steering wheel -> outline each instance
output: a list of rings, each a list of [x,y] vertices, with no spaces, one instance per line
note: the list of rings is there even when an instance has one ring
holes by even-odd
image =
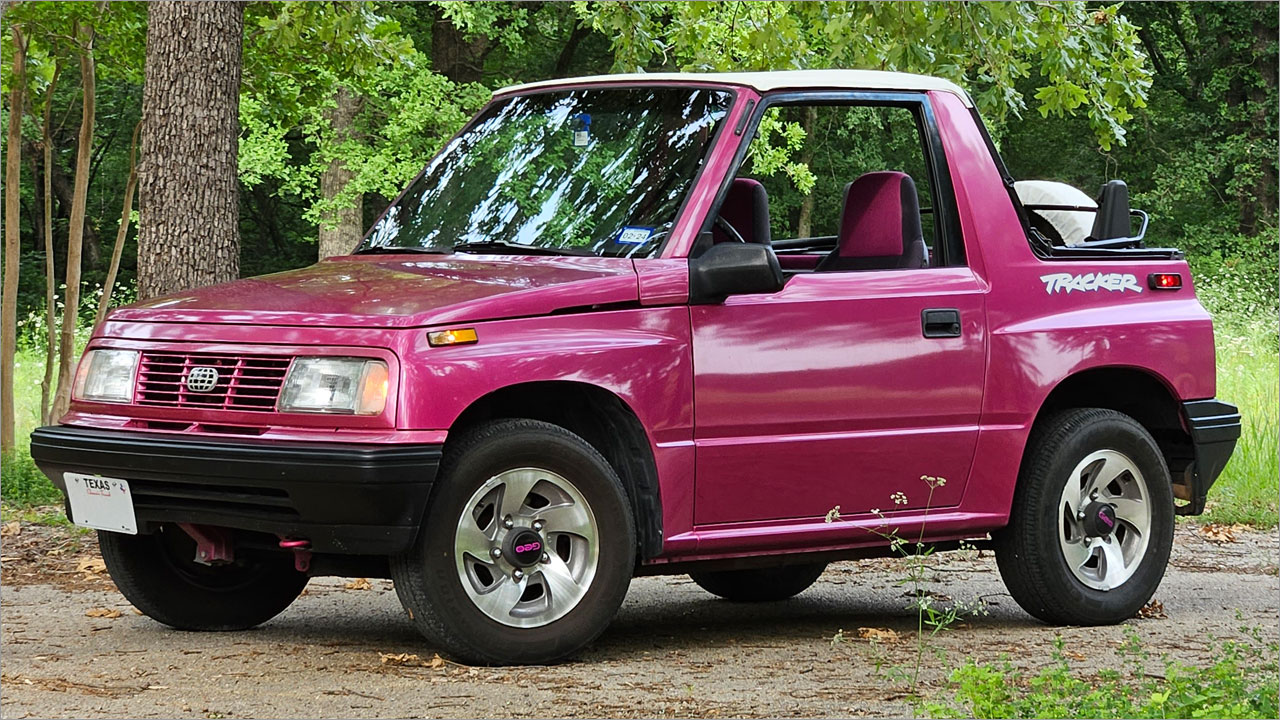
[[[734,241],[745,244],[747,242],[740,233],[726,220],[722,216],[717,215],[713,224],[723,231]]]

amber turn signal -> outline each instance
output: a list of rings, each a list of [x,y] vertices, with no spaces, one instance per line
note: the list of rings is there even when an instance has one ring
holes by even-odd
[[[1179,290],[1182,286],[1182,279],[1180,274],[1176,273],[1153,273],[1149,275],[1149,287],[1154,290]]]
[[[475,328],[461,328],[441,331],[433,331],[428,333],[428,342],[430,346],[435,347],[455,345],[473,344],[479,341]]]

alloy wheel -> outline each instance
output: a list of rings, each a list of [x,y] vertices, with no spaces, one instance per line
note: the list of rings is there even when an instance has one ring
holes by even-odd
[[[598,527],[594,513],[578,489],[563,476],[542,468],[527,467],[509,470],[492,477],[474,493],[459,517],[455,534],[455,559],[459,580],[470,599],[486,616],[506,626],[525,628],[540,627],[561,618],[577,606],[590,587],[598,566]]]
[[[1059,502],[1059,543],[1065,560],[1073,575],[1085,585],[1096,590],[1108,591],[1118,588],[1133,576],[1146,554],[1152,528],[1152,507],[1145,478],[1132,459],[1119,451],[1107,449],[1091,453],[1078,463],[1068,478]]]

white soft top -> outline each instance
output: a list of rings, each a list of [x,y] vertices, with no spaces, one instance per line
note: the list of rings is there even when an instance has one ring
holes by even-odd
[[[588,76],[556,79],[506,87],[493,92],[495,96],[567,85],[610,82],[678,83],[695,82],[747,86],[759,92],[793,89],[838,89],[944,91],[958,95],[969,108],[973,104],[966,92],[953,82],[941,78],[907,73],[866,70],[820,69],[808,70],[727,73],[638,73]]]
[[[1096,202],[1083,191],[1065,183],[1039,180],[1022,180],[1015,182],[1015,191],[1023,205],[1063,206],[1087,208],[1091,210],[1078,211],[1034,210],[1058,230],[1067,246],[1075,246],[1086,240],[1092,231],[1097,206]]]

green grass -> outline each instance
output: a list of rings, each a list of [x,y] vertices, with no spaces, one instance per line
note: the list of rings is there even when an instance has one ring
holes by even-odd
[[[63,503],[61,494],[35,465],[31,459],[29,451],[29,433],[40,424],[40,382],[43,377],[43,354],[32,351],[18,352],[15,362],[15,415],[16,447],[13,452],[0,456],[0,500],[10,507],[20,508]]]
[[[1106,669],[1091,671],[1071,668],[1059,636],[1052,664],[1032,674],[1014,667],[1011,663],[981,663],[970,660],[950,674],[951,699],[924,702],[924,712],[933,717],[956,718],[1053,718],[1060,717],[1109,718],[1277,718],[1277,653],[1280,649],[1256,628],[1241,628],[1250,636],[1240,641],[1225,641],[1213,644],[1213,662],[1204,667],[1189,666],[1166,658],[1160,658],[1158,674],[1147,671],[1152,661],[1132,627],[1128,639],[1117,651],[1125,671]]]
[[[1210,493],[1204,521],[1226,523],[1243,523],[1265,528],[1276,527],[1280,471],[1280,358],[1277,353],[1275,327],[1262,323],[1225,323],[1219,328],[1217,340],[1217,398],[1238,405],[1243,417],[1242,435],[1234,454]]]

